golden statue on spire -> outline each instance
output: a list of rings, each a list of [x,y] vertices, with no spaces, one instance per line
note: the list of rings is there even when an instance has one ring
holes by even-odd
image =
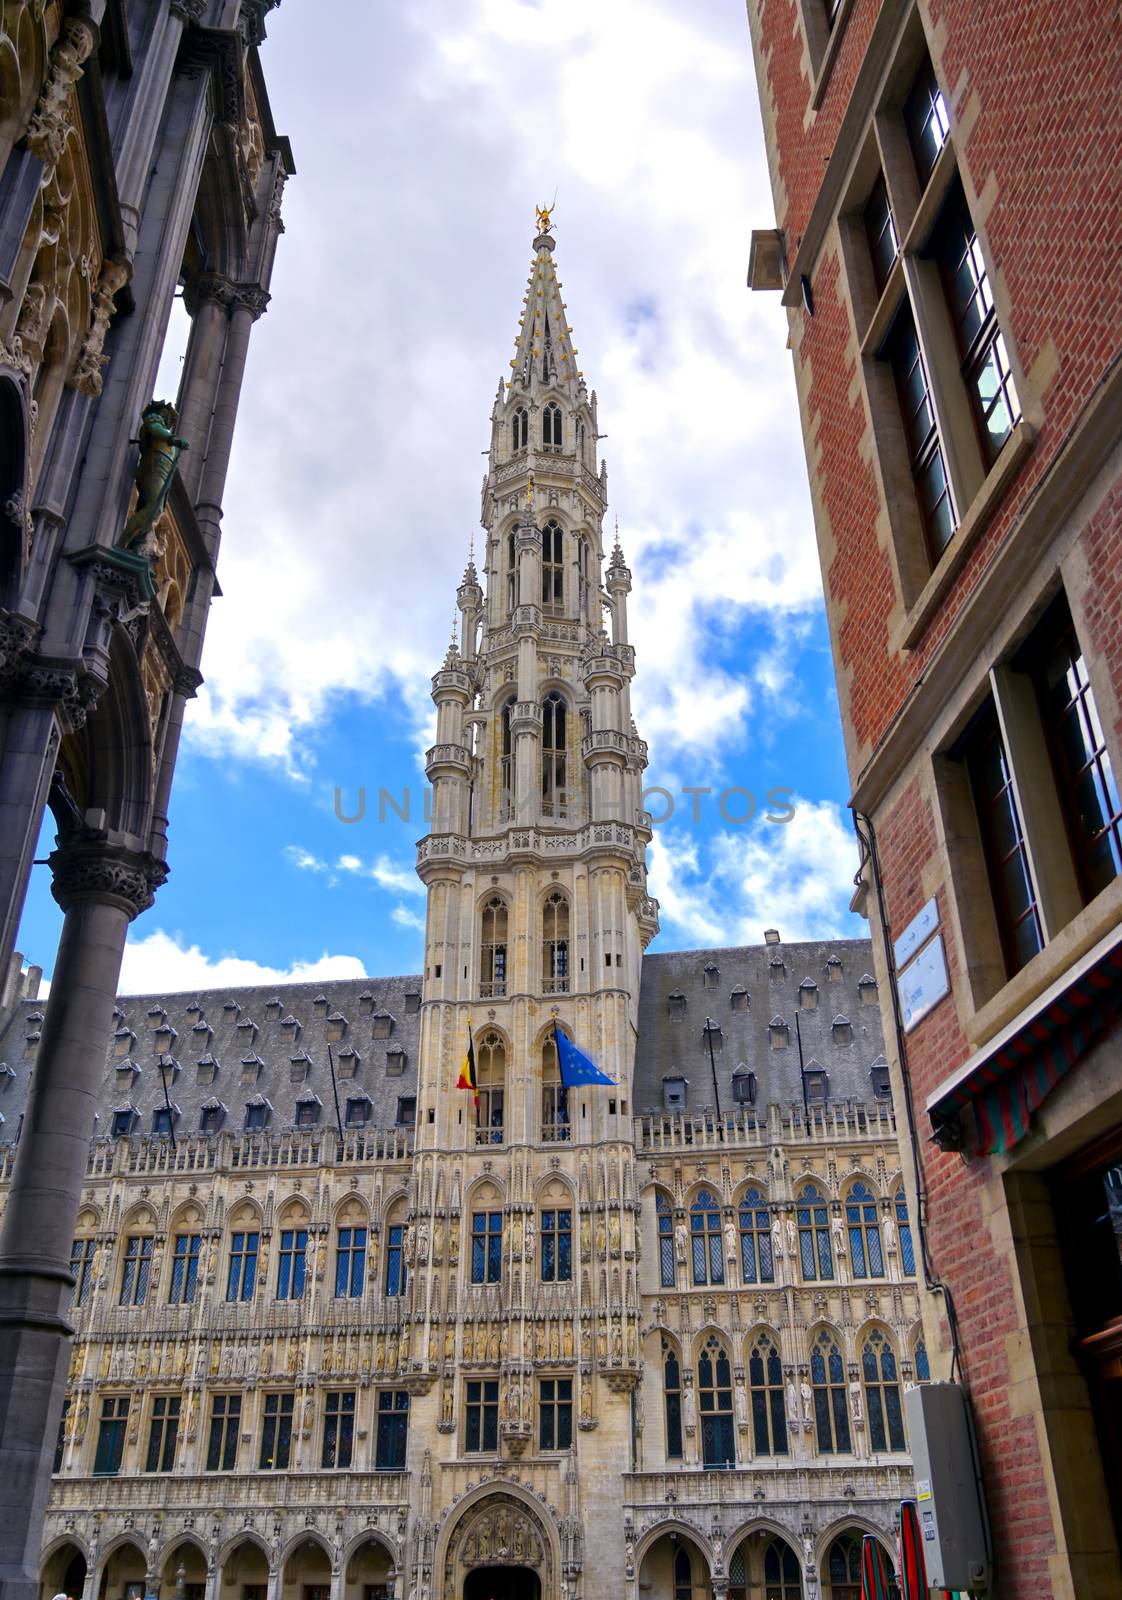
[[[551,217],[553,206],[552,204],[548,207],[535,207],[536,221],[539,234],[548,233],[551,227]]]

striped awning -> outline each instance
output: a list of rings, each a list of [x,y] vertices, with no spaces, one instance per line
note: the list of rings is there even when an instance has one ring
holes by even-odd
[[[891,1600],[891,1577],[887,1558],[877,1539],[871,1535],[865,1534],[863,1538],[861,1560],[861,1600]]]
[[[930,1098],[927,1105],[936,1143],[946,1148],[970,1147],[977,1154],[1003,1153],[1015,1147],[1028,1133],[1034,1112],[1057,1085],[1109,1031],[1122,1011],[1122,928],[1103,941],[1043,996],[1037,1006],[976,1053],[959,1073]]]

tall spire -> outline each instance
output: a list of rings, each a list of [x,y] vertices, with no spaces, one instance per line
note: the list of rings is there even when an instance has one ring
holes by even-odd
[[[531,393],[545,386],[559,389],[575,399],[584,389],[583,378],[578,368],[577,354],[553,258],[555,242],[551,232],[551,208],[536,208],[537,233],[533,242],[534,255],[531,264],[511,369],[510,389]]]

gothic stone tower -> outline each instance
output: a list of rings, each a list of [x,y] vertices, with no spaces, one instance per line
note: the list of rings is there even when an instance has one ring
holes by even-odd
[[[558,1449],[569,1448],[573,1429],[598,1432],[595,1473],[581,1473],[579,1508],[574,1461],[560,1526],[561,1545],[545,1553],[550,1594],[580,1564],[581,1520],[618,1518],[620,1474],[630,1466],[631,1396],[639,1374],[639,1306],[636,1275],[636,1200],[630,1102],[642,952],[657,931],[657,904],[647,896],[645,858],[650,823],[640,806],[646,750],[631,721],[629,684],[635,665],[625,617],[630,578],[617,542],[602,586],[606,469],[595,472],[596,400],[579,372],[545,216],[541,214],[510,383],[500,383],[482,499],[487,596],[470,561],[459,591],[463,650],[453,644],[433,682],[438,737],[426,760],[433,791],[433,830],[419,845],[418,870],[429,891],[411,1224],[415,1321],[426,1316],[428,1344],[459,1355],[465,1444],[498,1437],[498,1471],[525,1451],[542,1396],[558,1396]],[[561,1092],[552,1033],[556,1021],[619,1085]],[[461,1592],[464,1551],[438,1540],[432,1553],[434,1593]],[[455,1085],[470,1033],[474,1041],[479,1103]],[[431,1403],[450,1430],[457,1403],[450,1364]],[[455,1241],[464,1216],[464,1256]]]

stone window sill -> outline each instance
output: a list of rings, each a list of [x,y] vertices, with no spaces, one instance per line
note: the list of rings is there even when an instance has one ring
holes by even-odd
[[[1022,419],[1015,428],[973,499],[934,571],[890,640],[890,648],[895,652],[913,649],[926,631],[947,591],[979,536],[993,518],[1012,479],[1030,453],[1035,441],[1035,433],[1031,425]]]
[[[811,107],[815,112],[820,108],[840,49],[840,45],[856,0],[841,0],[831,26],[828,40],[818,70],[811,96]]]

